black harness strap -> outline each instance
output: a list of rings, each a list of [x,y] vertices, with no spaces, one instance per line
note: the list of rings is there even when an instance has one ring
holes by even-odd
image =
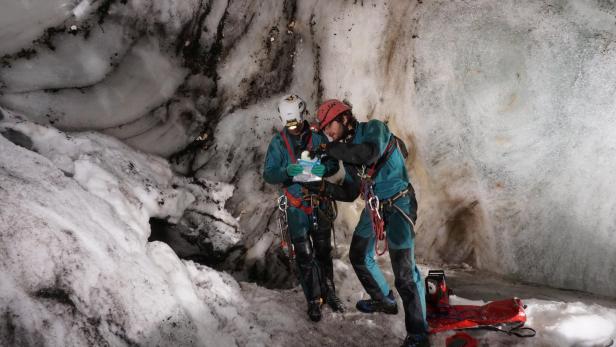
[[[397,148],[405,160],[408,156],[408,152],[405,145],[403,141],[393,134],[391,134],[390,139],[388,143],[386,148],[386,152],[382,155],[371,169],[370,174],[371,178],[374,178],[378,172],[386,163],[389,158]]]
[[[384,165],[385,165],[390,156],[392,155],[396,148],[395,143],[395,138],[392,134],[386,148],[385,152],[369,170],[368,174],[372,180]]]

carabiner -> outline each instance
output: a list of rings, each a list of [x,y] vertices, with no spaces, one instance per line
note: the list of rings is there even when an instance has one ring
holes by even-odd
[[[362,180],[365,179],[369,178],[369,176],[366,172],[367,167],[364,165],[362,165],[361,170],[358,170],[357,174]]]
[[[283,212],[287,210],[288,204],[288,200],[287,196],[283,194],[277,199],[278,209]]]
[[[380,205],[378,197],[375,195],[371,195],[373,196],[369,198],[368,203],[369,207],[372,211],[376,213],[377,217],[380,219],[381,217],[379,209]]]

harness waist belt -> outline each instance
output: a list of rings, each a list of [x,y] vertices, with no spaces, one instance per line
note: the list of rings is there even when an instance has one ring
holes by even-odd
[[[287,198],[290,205],[303,211],[307,214],[312,214],[314,206],[319,206],[320,200],[324,198],[316,194],[308,194],[303,196],[303,198],[300,198],[293,195],[287,190],[285,190],[285,195]],[[311,204],[308,206],[304,205],[302,201],[307,201]]]
[[[396,201],[405,196],[408,195],[409,191],[409,189],[407,188],[399,192],[393,196],[389,198],[382,201],[381,200],[381,205],[384,207],[391,207]]]

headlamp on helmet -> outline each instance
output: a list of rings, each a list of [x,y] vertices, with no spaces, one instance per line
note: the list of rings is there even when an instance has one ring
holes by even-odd
[[[288,129],[293,130],[297,128],[301,123],[296,119],[287,120],[287,121],[285,125]]]

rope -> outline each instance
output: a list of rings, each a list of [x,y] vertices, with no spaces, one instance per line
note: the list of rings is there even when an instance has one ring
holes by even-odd
[[[375,252],[377,256],[381,256],[387,252],[388,247],[384,225],[384,221],[380,212],[380,206],[378,197],[374,193],[370,179],[363,178],[362,193],[365,202],[365,207],[368,211],[375,236]],[[381,252],[379,249],[379,243],[383,244]]]

